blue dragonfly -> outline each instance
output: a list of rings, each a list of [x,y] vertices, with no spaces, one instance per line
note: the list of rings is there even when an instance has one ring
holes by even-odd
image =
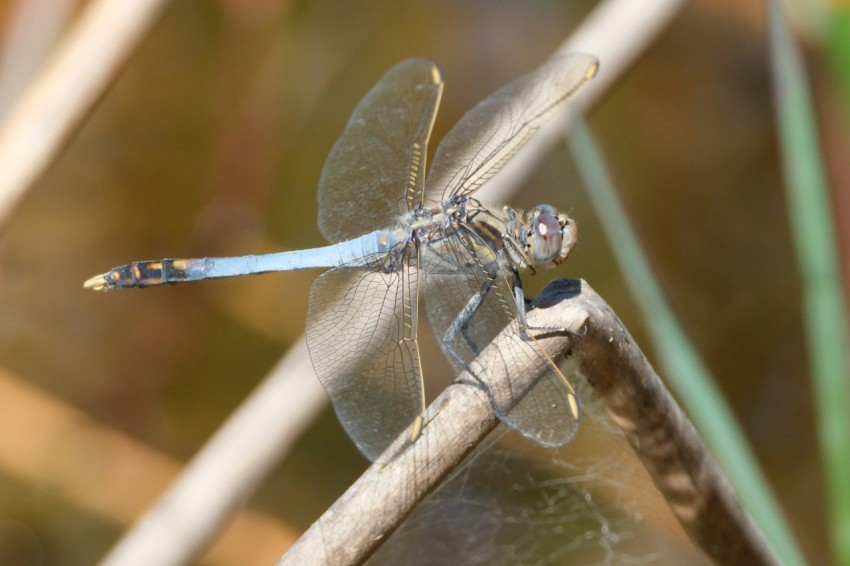
[[[534,340],[525,317],[525,300],[519,273],[561,264],[576,244],[577,233],[574,221],[547,204],[525,213],[508,207],[487,206],[472,195],[497,173],[547,120],[563,109],[576,92],[597,74],[598,61],[590,55],[574,54],[554,58],[491,95],[466,114],[438,145],[430,170],[426,170],[427,147],[443,89],[440,67],[426,59],[407,59],[388,71],[359,103],[326,160],[318,186],[319,230],[331,244],[323,248],[236,257],[140,261],[121,266],[85,281],[86,289],[108,290],[301,269],[328,268],[311,287],[305,337],[314,367],[349,435],[366,456],[375,461],[405,429],[414,441],[424,423],[425,397],[417,335],[420,286],[433,331],[455,372],[468,371],[486,393],[488,367],[470,363],[500,333],[509,337],[499,355],[544,375],[531,390],[521,395],[489,393],[495,412],[504,423],[545,446],[562,446],[574,436],[580,419],[580,403],[567,379]]]

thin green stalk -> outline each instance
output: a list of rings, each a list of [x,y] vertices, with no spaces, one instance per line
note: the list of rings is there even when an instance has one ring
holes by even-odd
[[[728,475],[744,506],[765,535],[767,542],[785,565],[803,564],[804,560],[778,505],[731,411],[714,385],[714,380],[686,335],[667,301],[645,255],[640,247],[638,238],[619,200],[600,153],[590,133],[582,121],[576,120],[570,135],[571,146],[580,172],[624,276],[643,313],[666,374],[668,383],[682,402],[687,412]]]
[[[825,42],[824,47],[827,58],[830,64],[830,71],[839,90],[842,105],[846,120],[850,120],[850,5],[836,3],[825,5],[826,12],[824,19]]]
[[[818,433],[826,482],[833,550],[836,564],[850,564],[850,381],[847,309],[842,292],[835,233],[812,105],[802,60],[779,4],[772,0],[766,0],[765,7],[767,16],[769,48],[791,226],[803,282],[803,308],[816,407]]]

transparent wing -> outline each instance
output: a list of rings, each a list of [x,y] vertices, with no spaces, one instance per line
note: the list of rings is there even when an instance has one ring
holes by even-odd
[[[384,451],[424,410],[421,368],[416,340],[417,271],[405,262],[401,270],[386,272],[380,268],[336,268],[322,274],[314,283],[311,290],[306,330],[306,339],[313,365],[320,380],[328,392],[340,421],[361,451],[372,460],[376,460]]]
[[[325,238],[333,243],[350,239],[373,230],[393,226],[404,213],[421,203],[425,173],[427,145],[443,86],[441,73],[435,63],[422,59],[409,59],[397,65],[385,74],[356,107],[343,133],[330,152],[323,169],[318,186],[319,228]]]
[[[518,310],[512,290],[512,282],[499,270],[494,252],[484,245],[472,234],[462,232],[434,241],[422,251],[422,268],[425,273],[425,296],[428,318],[446,356],[458,373],[473,367],[478,382],[483,385],[492,383],[488,376],[489,368],[473,362],[494,337],[504,331],[510,335],[499,355],[506,362],[543,376],[529,392],[513,391],[488,391],[494,409],[502,421],[538,443],[549,446],[561,446],[573,438],[579,423],[579,402],[568,382],[556,366],[533,339],[521,335],[518,319]]]
[[[502,168],[543,124],[565,107],[570,98],[597,73],[598,62],[595,57],[583,54],[572,54],[553,58],[535,70],[506,85],[473,108],[451,129],[438,146],[427,181],[426,196],[439,202],[446,202],[451,196],[469,194],[477,190]]]

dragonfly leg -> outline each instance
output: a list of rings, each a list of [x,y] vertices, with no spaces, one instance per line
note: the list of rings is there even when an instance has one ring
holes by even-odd
[[[531,339],[526,332],[530,330],[540,334],[568,334],[575,335],[576,333],[564,327],[548,326],[533,326],[528,323],[526,316],[527,312],[526,305],[526,301],[520,278],[517,274],[514,278],[514,294],[518,310],[520,326],[520,332],[524,339]]]
[[[488,278],[484,284],[470,299],[444,334],[443,341],[447,353],[456,361],[458,365],[474,377],[477,383],[485,390],[487,389],[480,377],[476,375],[469,365],[455,349],[453,344],[459,333],[471,351],[476,355],[480,354],[480,349],[468,332],[470,323],[476,313],[483,303],[488,293],[493,286],[493,281]]]
[[[484,302],[487,294],[493,286],[492,280],[487,279],[480,289],[469,300],[445,334],[446,343],[450,345],[458,333],[460,333],[467,345],[476,355],[480,354],[480,349],[468,332],[470,323],[478,310]]]

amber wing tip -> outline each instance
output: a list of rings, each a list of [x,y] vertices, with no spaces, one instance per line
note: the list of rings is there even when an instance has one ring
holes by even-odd
[[[96,291],[102,291],[109,290],[109,286],[107,283],[106,274],[100,274],[90,278],[83,283],[83,288]]]
[[[594,58],[594,62],[590,65],[585,74],[586,81],[595,78],[599,70],[599,61]]]

